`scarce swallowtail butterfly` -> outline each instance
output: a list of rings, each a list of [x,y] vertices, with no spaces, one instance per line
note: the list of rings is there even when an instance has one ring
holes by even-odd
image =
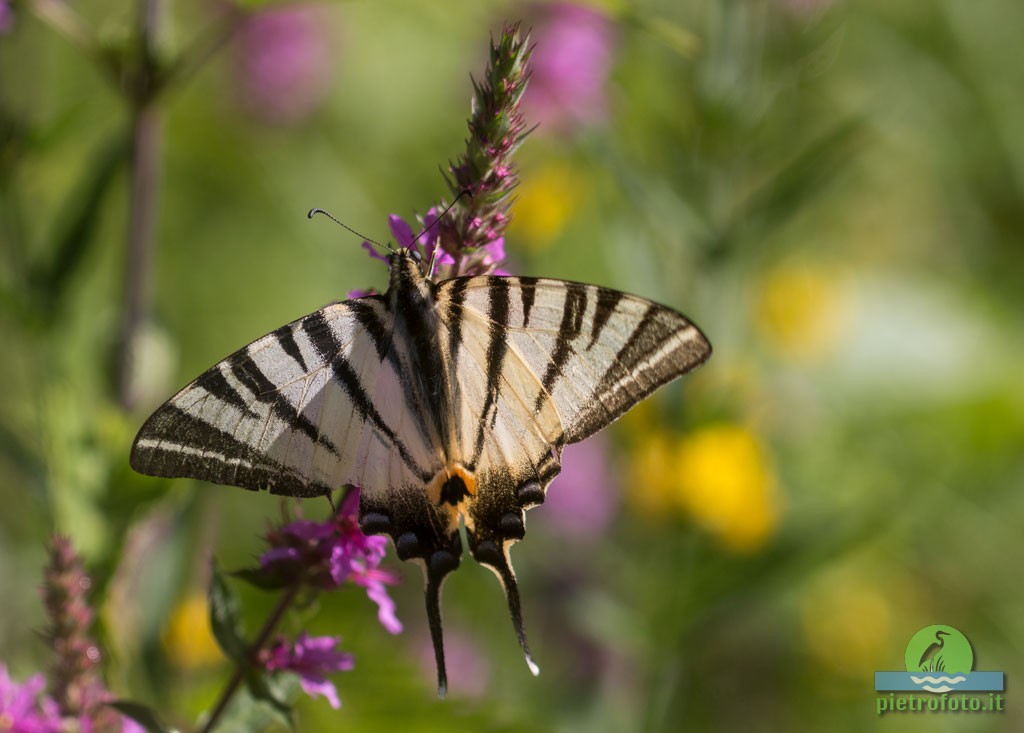
[[[544,502],[546,489],[559,472],[562,448],[605,427],[660,386],[702,364],[712,351],[698,327],[677,311],[636,296],[593,285],[527,277],[472,276],[432,282],[415,253],[403,248],[391,254],[388,292],[335,303],[271,332],[213,366],[160,407],[143,425],[132,447],[131,466],[141,473],[166,477],[187,477],[295,497],[327,496],[347,483],[361,487],[360,524],[365,534],[390,534],[400,559],[416,561],[424,569],[426,605],[442,695],[446,687],[439,592],[444,578],[458,567],[463,549],[458,526],[463,522],[472,556],[496,574],[504,589],[514,628],[532,672],[538,671],[527,650],[516,580],[509,558],[510,545],[524,537],[525,510]]]

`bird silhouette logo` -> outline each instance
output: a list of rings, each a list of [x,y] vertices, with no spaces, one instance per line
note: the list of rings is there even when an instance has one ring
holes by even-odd
[[[973,671],[974,655],[970,642],[961,632],[952,627],[944,625],[932,625],[920,630],[911,638],[906,650],[905,661],[907,671],[913,673],[925,672],[942,673],[948,675],[965,674]]]
[[[935,640],[926,647],[919,660],[916,669],[908,669],[908,671],[945,671],[945,659],[942,653],[944,646],[946,637],[950,636],[950,632],[940,629],[935,632]]]

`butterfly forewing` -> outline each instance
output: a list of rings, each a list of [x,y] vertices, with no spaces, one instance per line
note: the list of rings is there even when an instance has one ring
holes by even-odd
[[[167,402],[148,419],[135,440],[130,464],[141,472],[158,476],[189,477],[293,496],[326,495],[345,483],[355,483],[372,492],[397,485],[422,484],[423,475],[433,470],[428,453],[417,431],[398,432],[391,421],[409,408],[381,398],[381,387],[400,381],[395,364],[381,357],[376,340],[362,324],[366,310],[372,308],[386,326],[389,318],[381,298],[366,298],[348,303],[334,304],[279,329],[219,362]]]
[[[693,324],[678,312],[642,298],[592,285],[549,279],[476,277],[459,286],[465,291],[452,308],[463,311],[463,324],[484,323],[500,329],[508,346],[504,363],[508,369],[515,365],[524,375],[528,372],[538,389],[532,407],[539,413],[549,400],[558,416],[562,434],[559,444],[577,442],[606,426],[659,386],[701,364],[711,352],[707,340]],[[507,283],[509,305],[506,317],[498,322],[490,316],[491,293],[498,282]],[[441,292],[453,285],[442,283]]]

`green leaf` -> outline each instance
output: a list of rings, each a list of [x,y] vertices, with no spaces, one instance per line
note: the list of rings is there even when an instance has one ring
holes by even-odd
[[[298,677],[290,673],[269,673],[262,670],[253,669],[246,679],[248,690],[254,699],[267,705],[279,719],[290,728],[294,728],[293,706],[290,702],[298,685]]]
[[[139,724],[149,733],[176,733],[176,729],[166,726],[155,710],[143,704],[128,700],[114,700],[105,704],[116,710],[122,715],[131,719]]]
[[[282,589],[288,586],[292,580],[281,573],[272,573],[260,568],[245,568],[228,573],[230,576],[248,583],[260,589],[269,591]]]
[[[118,133],[113,139],[106,142],[94,156],[86,177],[64,205],[50,250],[52,254],[49,264],[36,266],[29,275],[36,302],[48,318],[54,316],[69,282],[83,261],[95,234],[103,207],[102,201],[128,157],[130,150],[123,133]]]
[[[230,659],[241,664],[247,664],[247,645],[242,635],[238,598],[227,583],[217,567],[213,564],[208,599],[211,628],[219,646]]]

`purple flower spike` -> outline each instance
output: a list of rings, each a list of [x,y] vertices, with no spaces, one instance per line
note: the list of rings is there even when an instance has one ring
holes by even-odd
[[[518,25],[504,27],[498,41],[492,41],[489,62],[482,79],[474,82],[474,95],[465,152],[449,165],[447,179],[452,196],[461,197],[439,224],[441,247],[455,257],[455,264],[445,275],[492,274],[494,265],[485,265],[483,248],[502,236],[509,219],[508,211],[512,192],[519,181],[511,155],[529,132],[519,104],[528,81],[527,65],[530,55],[530,39],[521,37]]]
[[[329,636],[313,637],[303,632],[293,644],[284,639],[279,640],[275,645],[265,650],[261,656],[264,667],[269,671],[287,671],[297,674],[304,692],[314,698],[323,695],[335,710],[341,706],[334,684],[327,679],[326,674],[343,671],[349,671],[355,667],[352,655],[336,650],[341,639]]]
[[[34,675],[25,682],[19,685],[12,680],[5,665],[0,662],[0,729],[6,733],[58,733],[61,728],[61,718],[58,704],[42,694],[46,681],[42,674]]]
[[[503,234],[510,220],[509,209],[519,176],[511,156],[529,133],[520,104],[528,79],[527,66],[531,51],[530,36],[522,37],[518,24],[504,27],[497,41],[492,40],[489,61],[482,80],[475,81],[466,150],[449,164],[446,180],[455,203],[449,209],[443,203],[430,209],[422,219],[419,240],[407,221],[392,213],[388,226],[400,247],[422,247],[423,260],[433,266],[427,276],[436,281],[458,276],[511,274],[499,268],[505,257]]]

